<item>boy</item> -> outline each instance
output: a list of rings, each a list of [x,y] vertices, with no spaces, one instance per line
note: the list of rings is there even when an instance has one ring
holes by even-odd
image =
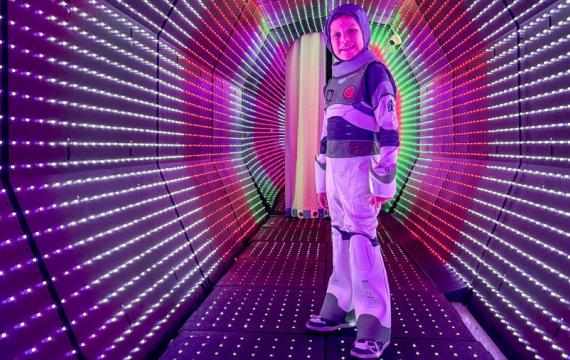
[[[399,141],[395,108],[396,86],[390,73],[369,49],[370,29],[366,13],[362,8],[352,4],[345,4],[335,9],[327,19],[325,30],[327,46],[339,61],[333,64],[333,76],[328,82],[324,92],[326,106],[320,150],[315,166],[319,206],[328,209],[331,217],[333,250],[333,272],[329,280],[327,291],[319,316],[313,315],[305,326],[311,331],[326,332],[357,326],[357,337],[350,354],[356,358],[371,359],[379,358],[389,343],[391,322],[390,295],[387,276],[376,237],[377,217],[381,204],[389,200],[396,192],[396,164]]]

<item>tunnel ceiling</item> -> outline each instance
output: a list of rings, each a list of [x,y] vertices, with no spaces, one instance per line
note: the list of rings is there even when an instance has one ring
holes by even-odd
[[[42,2],[11,0],[2,3],[2,184],[0,195],[0,319],[0,349],[15,357],[135,357],[154,351],[203,297],[276,203],[284,185],[285,58],[292,43],[303,34],[321,31],[327,15],[339,2],[295,1],[83,0]],[[415,239],[470,288],[469,306],[492,334],[500,338],[504,352],[514,358],[556,359],[570,357],[569,264],[570,169],[569,34],[570,2],[561,0],[403,1],[357,1],[372,19],[372,49],[389,66],[398,87],[398,112],[402,145],[399,156],[397,196],[385,207]],[[393,47],[387,42],[396,33],[403,42]]]

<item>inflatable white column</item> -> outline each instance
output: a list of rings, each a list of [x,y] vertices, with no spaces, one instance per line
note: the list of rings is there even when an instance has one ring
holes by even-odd
[[[322,91],[326,81],[326,48],[319,33],[311,33],[298,38],[288,51],[286,63],[285,145],[285,207],[288,213],[297,217],[314,217],[318,210],[314,179],[314,157],[318,152],[324,107]]]

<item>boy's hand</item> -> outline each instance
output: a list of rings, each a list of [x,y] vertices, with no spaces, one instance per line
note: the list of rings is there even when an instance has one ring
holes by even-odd
[[[392,199],[390,198],[386,198],[377,196],[373,194],[370,197],[370,199],[369,204],[374,207],[378,207],[382,205],[384,203]]]
[[[328,202],[326,194],[326,192],[322,192],[317,194],[317,200],[318,204],[320,207],[325,209],[328,210]]]

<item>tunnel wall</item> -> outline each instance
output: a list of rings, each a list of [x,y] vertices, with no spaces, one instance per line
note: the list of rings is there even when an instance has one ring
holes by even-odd
[[[441,67],[442,57],[428,55],[422,62],[421,55],[414,55],[422,72],[416,75],[421,91],[421,109],[416,133],[420,149],[413,162],[402,156],[403,163],[410,163],[410,177],[399,179],[403,190],[393,212],[435,258],[464,281],[470,292],[466,301],[471,310],[509,358],[555,359],[568,357],[570,347],[568,339],[569,287],[565,269],[570,265],[567,244],[569,234],[568,171],[568,64],[569,5],[565,1],[472,2],[463,9],[456,3],[425,2],[418,4],[424,18],[444,53],[448,68]],[[404,28],[422,29],[412,17],[403,15]],[[417,50],[423,36],[419,33],[411,39],[410,47]]]
[[[159,342],[169,336],[208,292],[267,214],[271,199],[262,195],[253,177],[262,171],[257,160],[242,155],[243,148],[251,149],[252,120],[242,114],[241,88],[247,85],[245,72],[234,71],[253,62],[240,51],[246,39],[264,36],[257,22],[250,21],[255,10],[239,3],[219,2],[209,10],[182,0],[175,9],[168,2],[74,1],[8,2],[3,7],[3,20],[10,20],[3,29],[3,56],[2,149],[2,185],[0,195],[0,348],[1,358],[107,358],[142,357],[155,351]],[[203,26],[207,13],[226,24],[215,29]]]
[[[283,186],[284,138],[285,58],[290,45],[303,34],[322,30],[325,17],[338,2],[228,1],[10,1],[2,2],[2,85],[0,227],[0,352],[8,357],[34,358],[99,357],[141,357],[155,351],[205,295],[273,205]],[[511,358],[565,358],[570,352],[568,289],[568,165],[569,113],[568,1],[523,1],[509,0],[461,2],[388,0],[362,3],[374,19],[371,46],[390,68],[397,82],[401,141],[397,196],[385,207],[436,257],[468,285],[472,295],[466,300],[471,310]],[[404,42],[396,48],[388,48],[387,39],[397,32]]]

